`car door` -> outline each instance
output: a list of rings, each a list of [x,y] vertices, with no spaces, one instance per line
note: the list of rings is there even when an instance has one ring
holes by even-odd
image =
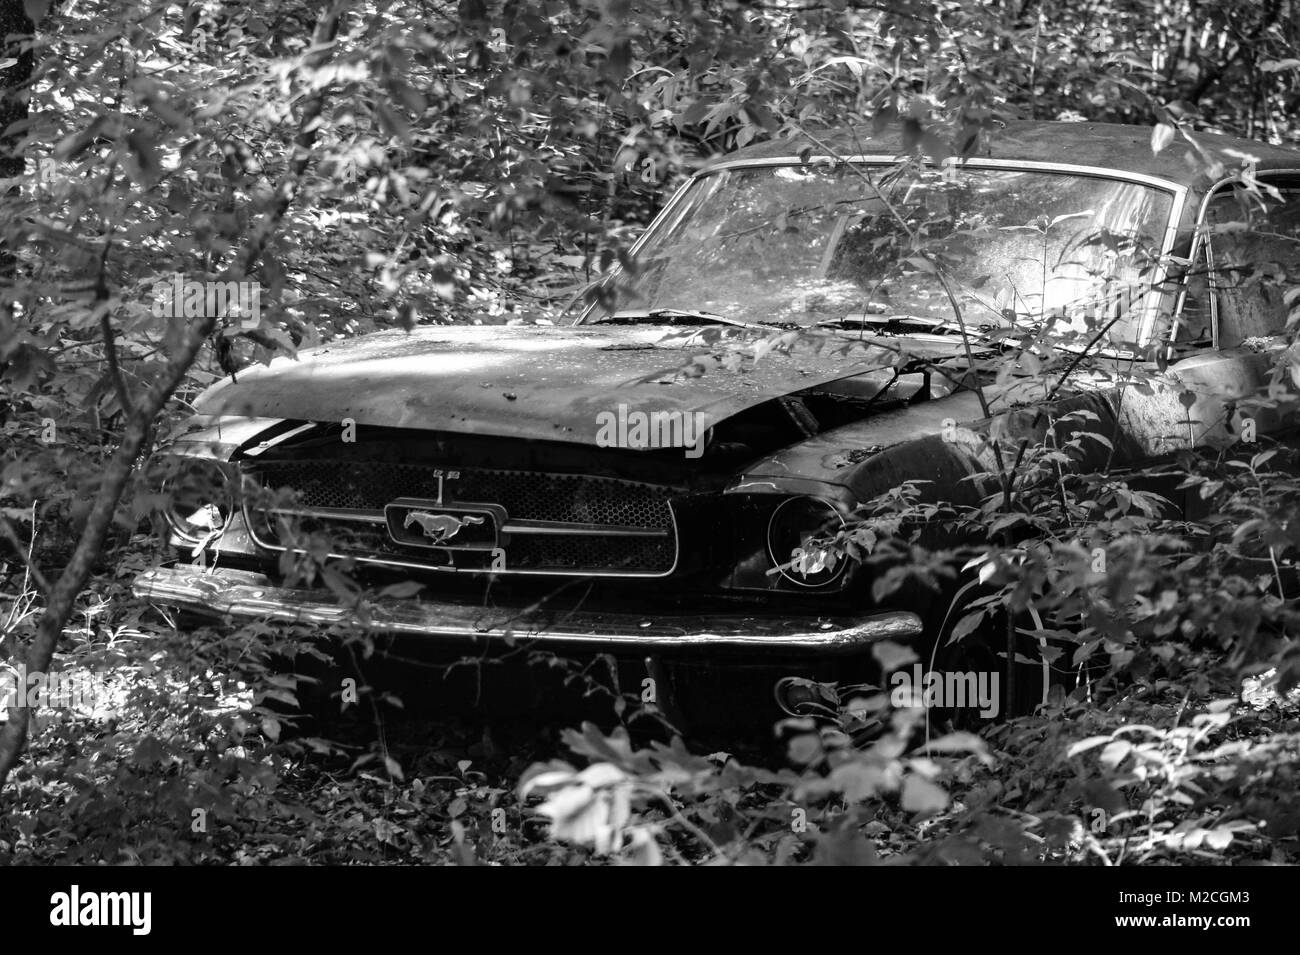
[[[1280,354],[1287,346],[1284,337],[1288,308],[1283,296],[1286,289],[1300,284],[1300,172],[1259,177],[1277,193],[1260,197],[1228,184],[1213,191],[1204,203],[1199,224],[1197,246],[1175,328],[1174,346],[1180,358],[1168,368],[1163,390],[1166,406],[1172,394],[1185,411],[1170,430],[1175,445],[1254,453],[1261,439],[1271,438],[1295,447],[1300,437],[1296,416],[1270,402],[1255,401],[1267,393]],[[1186,502],[1189,517],[1200,517],[1199,494]]]
[[[1272,190],[1264,200],[1228,182],[1211,191],[1201,208],[1192,259],[1184,279],[1169,343],[1168,364],[1162,372],[1153,362],[1143,375],[1118,390],[1120,428],[1130,443],[1130,454],[1115,454],[1116,466],[1145,466],[1186,450],[1200,447],[1218,454],[1235,446],[1240,453],[1258,451],[1260,438],[1298,443],[1295,415],[1257,399],[1267,392],[1285,342],[1287,308],[1282,294],[1289,285],[1300,285],[1300,170],[1259,176]],[[1203,515],[1204,505],[1194,492],[1177,492],[1170,500],[1191,520]]]

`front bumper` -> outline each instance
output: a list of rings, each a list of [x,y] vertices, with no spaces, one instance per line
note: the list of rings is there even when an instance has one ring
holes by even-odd
[[[208,615],[281,621],[324,626],[356,624],[374,632],[463,641],[490,640],[519,640],[572,645],[604,651],[736,650],[801,655],[845,655],[863,652],[880,640],[903,641],[922,633],[921,621],[914,613],[895,611],[848,617],[774,616],[727,614],[646,616],[603,612],[516,612],[448,602],[407,599],[379,599],[367,603],[363,614],[333,602],[324,593],[274,586],[266,575],[229,569],[202,571],[189,567],[159,568],[142,573],[133,583],[133,594],[158,603]]]

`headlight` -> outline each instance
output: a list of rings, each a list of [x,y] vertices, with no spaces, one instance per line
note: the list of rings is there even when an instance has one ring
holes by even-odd
[[[845,525],[840,512],[826,500],[806,496],[789,499],[778,506],[772,514],[768,528],[768,549],[770,558],[786,579],[801,586],[816,588],[832,584],[844,571],[848,559],[843,554],[834,552],[829,545]]]
[[[168,521],[177,534],[189,541],[200,542],[219,534],[230,520],[235,503],[232,483],[226,470],[220,462],[202,458],[172,457],[163,462],[160,489],[164,497],[163,510]]]

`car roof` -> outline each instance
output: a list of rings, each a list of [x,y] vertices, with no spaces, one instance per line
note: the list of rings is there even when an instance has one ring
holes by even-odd
[[[1080,165],[1158,177],[1202,192],[1212,184],[1205,172],[1205,163],[1181,133],[1159,153],[1152,153],[1152,127],[1090,122],[1009,121],[984,133],[971,157]],[[703,172],[735,161],[773,159],[794,156],[811,147],[813,155],[826,155],[828,151],[837,156],[888,154],[894,156],[904,153],[900,124],[893,123],[877,135],[870,126],[808,129],[808,135],[802,133],[744,148],[718,158]],[[1257,171],[1283,169],[1300,170],[1300,149],[1270,145],[1247,139],[1210,133],[1188,132],[1207,153],[1230,168],[1239,168],[1242,159],[1224,150],[1247,154],[1257,159]]]

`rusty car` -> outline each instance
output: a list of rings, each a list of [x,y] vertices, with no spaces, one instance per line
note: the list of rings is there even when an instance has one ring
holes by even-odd
[[[1205,280],[1261,262],[1296,276],[1300,233],[1300,151],[1198,132],[1153,149],[1150,127],[1010,121],[945,157],[896,129],[837,128],[751,146],[706,163],[673,194],[627,256],[567,320],[489,326],[425,325],[336,341],[229,376],[202,394],[191,417],[158,454],[174,463],[168,521],[174,555],[136,578],[135,594],[159,604],[223,618],[335,627],[357,622],[357,609],[326,587],[286,581],[287,559],[310,551],[374,582],[416,581],[409,590],[369,591],[360,625],[383,643],[459,653],[524,644],[566,654],[604,654],[641,668],[682,706],[717,710],[741,674],[758,674],[768,701],[794,713],[809,701],[806,681],[870,676],[873,647],[885,641],[929,651],[952,619],[948,596],[906,589],[878,601],[863,561],[810,559],[810,546],[853,522],[856,508],[909,480],[937,499],[979,496],[980,451],[950,434],[1036,436],[1073,408],[1108,441],[1106,466],[1121,471],[1181,450],[1237,441],[1241,404],[1267,386],[1288,310],[1264,282]],[[1009,330],[1051,321],[1091,350],[1064,388],[1027,395],[980,378],[980,358],[1005,348]],[[1285,441],[1291,416],[1263,409],[1251,426]],[[1257,198],[1262,211],[1252,230],[1215,229]],[[1143,367],[1148,387],[1124,390],[1114,371]],[[1195,510],[1192,492],[1169,491],[1171,506]],[[923,233],[931,254],[909,256],[906,245]],[[1257,193],[1243,198],[1241,169]]]

